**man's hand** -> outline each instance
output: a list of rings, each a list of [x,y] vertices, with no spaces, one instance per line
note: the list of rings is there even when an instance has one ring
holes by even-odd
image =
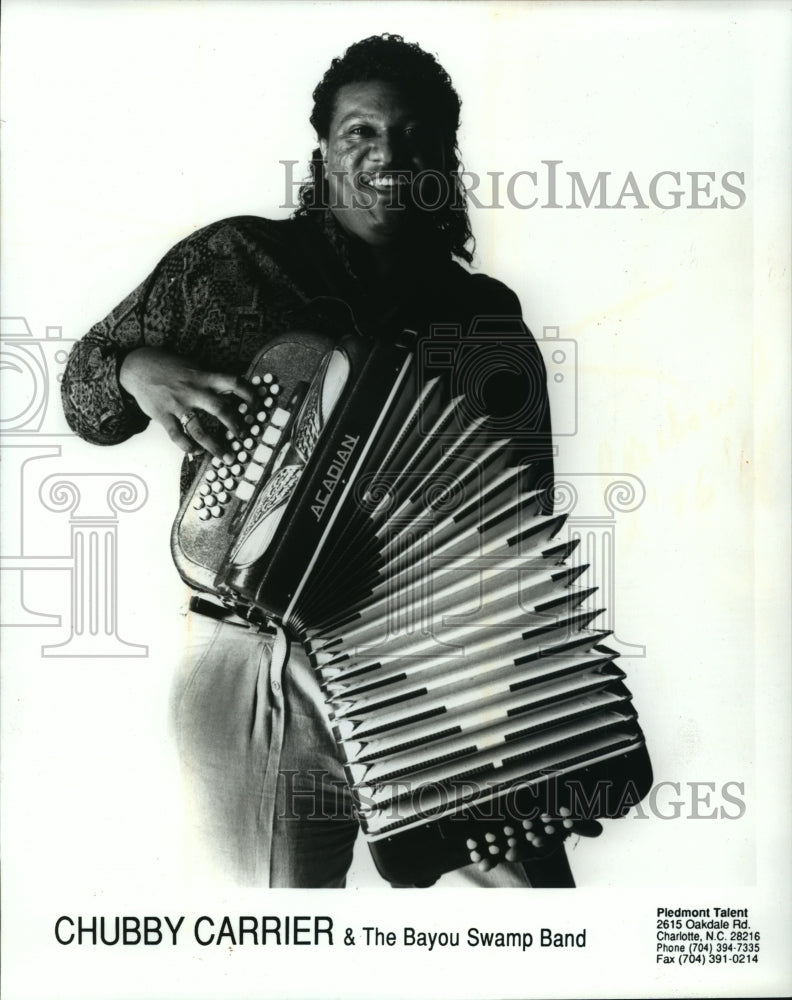
[[[185,452],[192,453],[203,449],[220,458],[226,450],[226,442],[209,432],[201,423],[201,413],[214,415],[234,436],[243,436],[245,427],[239,408],[240,399],[253,408],[256,404],[256,397],[253,389],[244,379],[230,375],[200,371],[176,354],[157,348],[141,348],[133,351],[123,360],[119,375],[121,385],[136,401],[144,413],[164,427],[170,439]],[[182,425],[182,417],[194,410],[196,415]]]
[[[541,859],[551,853],[571,834],[589,837],[599,836],[603,829],[601,824],[595,820],[579,820],[572,817],[569,809],[561,807],[557,818],[545,813],[532,820],[528,819],[505,826],[498,833],[488,832],[479,840],[471,838],[466,841],[472,864],[476,862],[481,871],[489,871],[501,861],[515,862]]]

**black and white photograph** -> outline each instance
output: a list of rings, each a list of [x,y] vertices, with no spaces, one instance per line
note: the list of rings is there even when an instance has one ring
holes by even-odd
[[[3,993],[10,1000],[332,997],[785,996],[790,988],[790,614],[790,12],[783,3],[287,2],[276,0],[5,0],[2,39],[2,295],[0,341]]]

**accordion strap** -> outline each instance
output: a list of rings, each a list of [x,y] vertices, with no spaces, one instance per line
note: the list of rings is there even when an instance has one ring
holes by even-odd
[[[235,608],[194,594],[189,600],[189,611],[228,624],[268,634],[276,634],[281,631],[268,619],[253,609],[245,615],[240,615]]]
[[[564,844],[560,844],[557,849],[547,856],[523,861],[522,865],[532,888],[575,888],[575,882],[569,863]]]

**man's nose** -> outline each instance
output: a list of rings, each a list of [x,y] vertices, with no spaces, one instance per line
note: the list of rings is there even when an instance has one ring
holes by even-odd
[[[369,158],[374,162],[382,166],[390,166],[393,161],[395,153],[394,148],[394,143],[391,137],[387,135],[382,135],[376,137],[372,142],[369,149]]]
[[[403,137],[392,133],[382,133],[373,139],[369,148],[369,158],[380,167],[385,168],[405,166],[405,161],[408,157],[407,144]]]

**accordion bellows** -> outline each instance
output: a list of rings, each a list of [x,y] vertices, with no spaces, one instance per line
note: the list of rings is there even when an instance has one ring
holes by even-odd
[[[388,344],[349,337],[337,344],[310,332],[275,338],[255,359],[247,376],[260,388],[261,409],[245,416],[250,434],[230,444],[224,460],[207,459],[182,504],[171,534],[174,559],[184,580],[250,614],[275,619],[304,643],[324,692],[362,828],[381,874],[395,883],[424,884],[470,861],[465,842],[542,813],[568,809],[584,817],[621,815],[645,795],[651,783],[651,767],[632,698],[596,620],[601,613],[583,579],[586,567],[565,565],[575,546],[560,537],[565,518],[547,513],[548,497],[532,480],[530,466],[515,464],[508,436],[499,436],[438,378],[421,378],[413,336],[408,331]]]

